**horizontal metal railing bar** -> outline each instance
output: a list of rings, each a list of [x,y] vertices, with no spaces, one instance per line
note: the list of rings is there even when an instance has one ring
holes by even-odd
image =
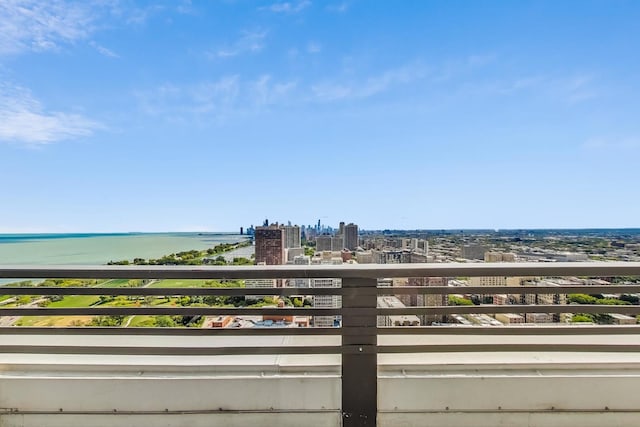
[[[310,336],[341,335],[341,328],[289,327],[246,327],[238,328],[234,327],[218,328],[189,328],[129,327],[5,327],[0,327],[0,335],[84,335],[88,336],[95,335],[120,335],[185,336],[263,336],[267,335],[272,336],[308,335]]]
[[[123,287],[116,288],[98,287],[47,287],[43,286],[27,287],[4,286],[0,288],[0,295],[78,295],[145,296],[170,296],[174,295],[191,296],[235,296],[258,295],[294,296],[301,295],[343,295],[343,288],[212,288],[204,287],[180,288]]]
[[[633,414],[640,413],[640,409],[618,408],[611,408],[607,407],[603,408],[557,408],[554,407],[546,409],[538,409],[528,408],[524,409],[496,408],[500,414],[592,414],[613,413],[616,414]],[[496,409],[491,408],[489,409],[477,409],[445,408],[440,410],[436,409],[430,410],[402,410],[398,409],[388,410],[379,410],[377,414],[418,414],[424,417],[429,414],[470,414],[474,415],[487,414],[496,414]]]
[[[101,307],[27,308],[0,308],[0,316],[76,316],[161,315],[184,315],[188,316],[203,315],[211,316],[222,315],[249,315],[318,316],[341,315],[346,311],[341,308],[267,308],[263,307],[253,308],[205,307],[169,307],[165,306],[147,307]],[[367,316],[372,314],[383,315],[431,315],[454,314],[484,314],[507,313],[603,313],[640,314],[640,305],[607,305],[569,304],[567,305],[482,305],[448,306],[407,307],[397,308],[349,308],[348,313],[353,317]]]
[[[291,354],[340,354],[346,351],[342,346],[258,346],[236,347],[164,347],[142,346],[66,346],[44,345],[1,345],[0,353],[28,354],[71,354],[94,355],[145,355],[168,356],[203,356],[226,355],[268,355]]]
[[[414,307],[392,308],[377,308],[378,315],[419,315],[430,314],[434,315],[449,314],[484,314],[507,313],[607,313],[630,314],[640,314],[640,305],[609,305],[567,304],[565,305],[475,305],[453,306],[436,306]]]
[[[312,336],[323,335],[345,335],[345,328],[300,328],[288,327],[210,328],[199,328],[109,327],[0,327],[0,335],[151,335],[176,336],[242,336],[265,335],[273,336],[308,335]],[[640,334],[640,326],[632,325],[620,325],[598,326],[593,325],[549,326],[534,325],[528,326],[464,326],[377,327],[377,335],[617,335]],[[365,333],[365,328],[349,328],[354,330],[349,335],[360,335]]]
[[[40,265],[0,266],[0,278],[71,278],[120,279],[252,279],[315,278],[372,279],[388,277],[450,277],[507,276],[640,276],[640,262],[577,262],[575,263],[433,263],[411,264],[388,264],[310,265],[234,266],[157,266],[139,265],[83,266],[46,266]]]
[[[300,414],[301,416],[305,414],[323,414],[340,413],[340,409],[296,409],[292,408],[282,409],[271,408],[267,409],[229,409],[219,408],[213,409],[173,410],[169,409],[159,410],[66,410],[61,408],[57,410],[26,410],[14,408],[0,408],[0,416],[57,415],[92,416],[107,415],[111,417],[118,416],[122,416],[127,417],[132,416],[165,415],[227,415],[231,414],[235,415],[250,414]],[[639,410],[631,412],[640,412]]]
[[[418,345],[381,345],[377,347],[379,353],[437,353],[460,352],[626,352],[640,352],[640,345],[630,344],[522,344],[494,343],[492,344],[440,344]]]
[[[154,296],[180,295],[187,296],[236,296],[259,295],[293,296],[302,295],[343,295],[348,291],[343,288],[222,288],[199,287],[185,288],[117,287],[62,287],[40,286],[28,287],[2,286],[0,290],[0,294],[5,295],[71,295]],[[565,286],[509,287],[500,286],[438,287],[390,287],[377,288],[377,295],[416,294],[491,294],[495,293],[514,294],[565,294],[578,293],[591,294],[614,293],[640,293],[640,285],[579,286],[574,284]]]
[[[341,308],[237,308],[215,307],[174,307],[158,306],[156,307],[102,307],[88,308],[84,307],[46,308],[0,308],[0,316],[85,316],[152,315],[179,315],[188,316],[205,315],[209,316],[226,315],[254,315],[258,316],[271,315],[295,316],[299,315],[316,316],[341,315]]]
[[[612,325],[606,326],[584,325],[562,326],[543,326],[539,325],[521,326],[432,326],[378,327],[377,330],[378,335],[529,335],[533,336],[542,335],[617,335],[640,334],[640,326],[632,325]]]
[[[595,286],[583,285],[541,286],[472,286],[450,287],[445,286],[423,287],[382,287],[378,288],[378,295],[413,294],[441,294],[445,295],[460,294],[565,294],[570,294],[574,293],[591,294],[614,293],[618,294],[629,293],[640,293],[640,284],[636,285],[599,285]]]

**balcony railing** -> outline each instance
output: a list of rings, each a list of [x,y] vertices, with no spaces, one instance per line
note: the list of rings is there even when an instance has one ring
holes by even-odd
[[[237,315],[341,316],[341,326],[330,328],[215,328],[1,327],[0,336],[31,335],[94,335],[99,336],[123,334],[141,336],[306,336],[335,338],[315,341],[314,345],[303,345],[296,341],[287,345],[252,345],[252,339],[214,344],[203,338],[197,345],[179,346],[113,345],[95,343],[86,345],[44,344],[7,342],[0,344],[0,353],[37,354],[194,356],[300,354],[341,354],[341,419],[344,426],[375,426],[378,413],[378,355],[388,353],[537,352],[640,353],[640,340],[609,342],[605,340],[524,340],[496,341],[458,340],[454,342],[440,342],[430,338],[438,335],[483,336],[599,336],[639,334],[640,327],[611,325],[582,327],[574,326],[443,326],[378,327],[377,316],[400,315],[437,315],[499,313],[612,313],[640,315],[640,305],[491,305],[378,308],[377,297],[382,295],[475,293],[482,294],[506,293],[510,294],[639,293],[640,285],[579,285],[520,287],[489,286],[449,287],[444,286],[408,287],[378,287],[378,279],[398,277],[456,277],[495,276],[548,277],[582,276],[595,277],[640,276],[640,263],[610,263],[416,264],[386,265],[217,267],[149,266],[0,266],[0,278],[31,279],[225,279],[289,279],[342,278],[342,288],[230,288],[208,287],[189,288],[117,287],[27,287],[5,286],[0,289],[1,295],[38,295],[42,296],[89,295],[122,296],[245,296],[260,295],[295,296],[338,295],[342,297],[342,307],[329,308],[169,307],[68,307],[64,308],[30,307],[0,308],[0,316],[28,316]],[[409,339],[395,339],[387,336],[413,337]]]

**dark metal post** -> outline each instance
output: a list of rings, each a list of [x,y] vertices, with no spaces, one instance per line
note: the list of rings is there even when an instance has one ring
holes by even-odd
[[[377,279],[343,279],[342,284],[344,291],[342,302],[343,311],[342,320],[342,411],[343,427],[376,426],[377,406],[377,318],[376,314],[377,300]]]

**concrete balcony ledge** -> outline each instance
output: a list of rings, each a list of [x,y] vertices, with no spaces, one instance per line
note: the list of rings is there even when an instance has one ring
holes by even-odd
[[[296,346],[315,345],[320,341],[322,345],[339,345],[340,337],[269,336],[261,337],[205,337],[171,336],[147,336],[123,335],[83,335],[65,336],[43,335],[0,335],[0,340],[3,346],[23,346],[28,350],[19,354],[0,353],[0,374],[16,370],[23,370],[31,372],[51,370],[55,372],[74,371],[85,371],[101,374],[110,375],[116,371],[148,374],[173,372],[177,375],[210,375],[215,376],[238,375],[300,375],[310,374],[340,376],[340,356],[328,354],[294,355],[281,354],[277,355],[218,355],[208,356],[113,354],[53,354],[29,353],[28,347],[56,346],[92,348],[119,347],[180,349],[186,347],[277,346]]]
[[[386,426],[407,426],[422,425],[470,427],[475,426],[635,426],[640,418],[640,397],[635,390],[640,380],[640,354],[616,352],[438,352],[406,354],[379,354],[378,359],[378,424]],[[533,343],[601,345],[637,344],[637,337],[632,335],[532,336],[384,336],[379,339],[380,344],[410,343],[415,345],[427,342],[435,345],[503,343],[508,344]]]
[[[337,426],[341,423],[340,402],[341,372],[339,355],[252,355],[230,356],[184,356],[40,354],[20,353],[0,353],[0,427],[70,426],[99,427],[120,426],[238,426],[252,425],[299,426],[302,420],[310,425]],[[248,342],[246,338],[227,337],[201,338],[174,336],[90,336],[0,335],[1,344],[26,346],[61,345],[73,347],[102,346],[174,347],[242,345],[238,340]],[[292,337],[250,337],[250,345],[289,345]],[[308,344],[304,337],[295,337],[293,345]],[[339,337],[329,337],[329,341],[339,341]]]
[[[247,425],[274,426],[341,426],[341,355],[154,356],[142,355],[38,354],[0,352],[0,427],[61,426],[243,426]],[[443,352],[378,355],[378,426],[434,425],[439,426],[604,426],[636,426],[640,417],[640,397],[636,391],[640,378],[640,354],[616,352]],[[87,346],[203,346],[254,345],[337,345],[340,337],[211,337],[107,335],[101,336],[2,335],[2,345],[40,346],[44,345]],[[637,342],[635,335],[539,336],[378,336],[379,345],[487,343],[575,342],[581,344],[620,344]]]

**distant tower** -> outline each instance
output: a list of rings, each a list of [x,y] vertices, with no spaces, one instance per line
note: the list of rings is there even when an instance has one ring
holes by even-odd
[[[338,235],[343,236],[344,236],[345,230],[345,224],[344,222],[340,222],[339,224],[339,228]]]
[[[356,249],[358,246],[359,241],[358,236],[358,225],[351,223],[344,227],[344,247],[352,251]]]
[[[300,227],[296,225],[292,226],[288,225],[284,227],[284,241],[285,239],[284,246],[286,248],[301,248],[301,232]]]
[[[255,260],[256,264],[263,263],[267,265],[279,265],[284,264],[284,230],[276,226],[269,226],[267,227],[257,227],[255,230]]]
[[[243,227],[240,227],[240,235],[243,235],[244,234],[244,230]]]

